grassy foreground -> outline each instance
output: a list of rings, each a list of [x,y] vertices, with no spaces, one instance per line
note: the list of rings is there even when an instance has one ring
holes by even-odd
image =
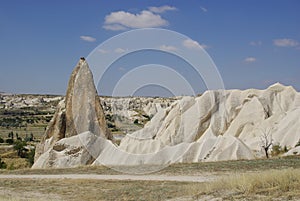
[[[0,179],[0,200],[62,200],[144,200],[174,200],[178,201],[187,200],[286,200],[299,200],[300,196],[300,157],[293,157],[291,158],[281,158],[265,160],[241,161],[229,161],[209,163],[177,164],[172,165],[159,172],[153,174],[172,175],[218,175],[216,181],[200,183],[172,181],[124,181],[102,180],[72,179]],[[67,169],[39,170],[27,170],[1,171],[2,174],[66,174],[70,173],[75,174],[121,174],[105,167],[100,166],[98,167],[83,167]]]
[[[222,174],[220,175],[235,173],[241,173],[251,171],[262,171],[266,170],[275,169],[300,168],[300,156],[292,156],[294,157],[276,158],[268,159],[250,160],[228,161],[211,162],[199,163],[183,163],[173,164],[163,169],[158,172],[154,172],[153,174],[174,175],[192,175],[215,174]],[[81,167],[71,168],[49,169],[28,169],[4,170],[0,170],[0,174],[122,174],[122,173],[109,168],[104,166],[83,166]],[[151,169],[151,166],[139,166],[138,169]],[[131,167],[124,167],[124,168],[130,170]]]
[[[37,180],[29,179],[2,179],[0,185],[0,200],[73,200],[77,201],[82,200],[166,200],[170,199],[181,200],[210,200],[216,198],[223,200],[298,200],[300,197],[300,169],[288,169],[286,170],[276,170],[251,173],[236,174],[231,176],[226,176],[212,182],[204,183],[180,182],[136,181],[113,181],[65,179],[58,180],[44,179]]]
[[[226,200],[300,200],[300,169],[287,169],[285,170],[274,170],[252,173],[235,174],[233,175],[223,177],[213,182],[205,184],[206,188],[200,193],[196,197],[201,197],[201,195],[209,195],[215,197],[220,197]]]

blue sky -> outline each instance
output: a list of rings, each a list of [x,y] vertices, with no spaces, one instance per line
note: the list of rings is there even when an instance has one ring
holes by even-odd
[[[196,42],[189,44],[202,46],[212,58],[222,77],[226,89],[239,88],[237,89],[256,88],[263,89],[276,82],[294,86],[299,92],[300,88],[300,22],[300,2],[296,0],[253,0],[240,1],[194,0],[144,1],[140,0],[100,1],[33,1],[1,0],[0,7],[0,56],[1,60],[0,91],[16,93],[64,94],[71,71],[81,56],[87,57],[91,51],[104,41],[116,35],[133,29],[151,27],[168,29],[185,35]],[[103,83],[98,91],[105,91],[107,87]],[[199,93],[201,93],[203,83],[199,83]],[[125,59],[126,65],[130,65],[130,59]],[[197,83],[192,84],[197,88]],[[116,71],[123,68],[119,67]]]

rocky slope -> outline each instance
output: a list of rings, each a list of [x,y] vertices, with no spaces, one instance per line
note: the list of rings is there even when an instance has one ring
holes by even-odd
[[[130,99],[122,99],[118,101],[106,101],[103,105],[110,115],[114,115],[116,110],[123,117],[132,121],[137,114],[144,113],[143,117],[150,120],[143,128],[132,133],[128,133],[121,141],[120,145],[114,144],[114,139],[106,129],[103,135],[98,135],[92,126],[94,115],[87,115],[97,109],[98,105],[89,104],[94,101],[95,93],[85,94],[78,89],[75,85],[69,84],[66,101],[70,90],[79,91],[78,94],[84,94],[84,98],[72,99],[74,102],[63,101],[67,106],[59,106],[55,114],[63,113],[65,108],[69,107],[75,117],[74,125],[84,129],[74,135],[65,135],[57,139],[39,158],[34,165],[33,168],[52,167],[71,167],[84,164],[116,166],[122,166],[148,164],[163,166],[171,163],[182,162],[193,162],[226,160],[249,159],[264,157],[263,143],[274,145],[285,146],[294,154],[298,154],[297,147],[300,137],[300,94],[292,88],[277,84],[271,86],[265,90],[258,90],[252,89],[246,90],[208,91],[199,97],[185,97],[175,100],[171,105],[169,102],[151,101],[145,104],[133,104]],[[85,89],[95,90],[91,76],[86,80],[85,74],[75,73],[79,77],[83,76],[80,85],[89,86]],[[61,122],[56,120],[57,114],[52,121],[55,126],[60,126]],[[105,127],[105,121],[98,121],[100,127]],[[76,123],[76,117],[80,118],[85,117]],[[139,106],[144,106],[143,110],[139,110]],[[100,111],[101,118],[105,115]],[[71,75],[70,83],[74,80]],[[56,133],[55,129],[49,133]],[[90,71],[85,66],[86,72]]]
[[[264,152],[261,145],[267,140],[274,145],[285,146],[289,149],[294,150],[300,138],[300,122],[298,117],[300,116],[300,94],[291,87],[287,87],[280,84],[275,84],[264,90],[259,90],[251,89],[243,91],[239,90],[217,91],[207,91],[200,97],[186,97],[176,102],[166,109],[160,112],[142,129],[126,136],[121,142],[119,148],[125,152],[135,154],[150,154],[159,152],[165,149],[170,149],[188,144],[181,156],[177,157],[177,161],[172,161],[172,153],[164,159],[164,163],[171,159],[171,162],[181,162],[185,161],[190,162],[211,161],[241,159],[252,159],[256,157],[264,157]]]

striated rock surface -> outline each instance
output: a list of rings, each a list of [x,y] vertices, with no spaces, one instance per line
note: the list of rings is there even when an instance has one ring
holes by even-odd
[[[171,102],[163,103],[153,101],[141,103],[142,107],[133,104],[129,98],[121,98],[117,102],[112,101],[102,102],[111,116],[118,110],[118,115],[133,121],[137,114],[142,114],[150,120],[142,129],[127,134],[121,141],[119,146],[113,143],[113,137],[107,129],[103,111],[93,81],[92,75],[85,61],[81,60],[73,71],[69,84],[66,98],[59,103],[57,110],[46,131],[45,136],[37,150],[35,163],[33,168],[56,167],[72,167],[80,165],[106,165],[117,166],[156,165],[163,166],[171,163],[186,162],[199,162],[229,160],[252,159],[264,157],[264,153],[261,146],[261,138],[263,134],[268,134],[273,143],[292,150],[287,155],[298,154],[299,150],[297,146],[300,138],[300,95],[293,87],[287,87],[277,83],[264,90],[249,89],[245,90],[208,91],[198,97],[181,97]]]
[[[83,59],[81,59],[78,64],[73,71],[69,81],[67,92],[65,99],[66,117],[66,126],[65,137],[70,137],[86,131],[91,131],[94,135],[105,137],[111,140],[113,138],[106,126],[105,117],[96,88],[95,87],[92,74],[88,66],[87,62]]]
[[[64,138],[56,142],[44,153],[39,157],[32,167],[33,168],[63,168],[74,167],[82,165],[88,165],[92,164],[95,160],[95,156],[98,156],[108,143],[112,146],[114,146],[110,140],[105,140],[101,137],[97,136],[89,131],[87,131],[68,138]]]
[[[49,149],[55,151],[56,143],[62,139],[71,137],[87,131],[90,131],[93,135],[100,136],[106,139],[113,140],[113,137],[106,126],[105,117],[94,83],[92,74],[85,59],[81,58],[73,71],[69,81],[66,97],[59,103],[56,111],[46,130],[45,135],[40,143],[37,145],[35,157],[36,162],[33,167],[51,167],[53,164],[49,162],[47,163],[37,159],[44,153],[43,159],[47,155],[54,160],[57,158]],[[79,163],[76,165],[85,164],[86,160],[79,160],[83,163]],[[74,162],[69,163],[74,165]]]
[[[122,139],[119,148],[125,152],[135,154],[148,154],[158,152],[169,147],[175,147],[187,143],[193,146],[193,148],[188,148],[179,160],[190,162],[247,159],[264,156],[261,145],[261,138],[264,133],[268,133],[273,140],[273,144],[277,144],[282,147],[287,146],[289,150],[295,147],[300,138],[300,94],[291,87],[287,87],[280,84],[275,84],[264,90],[258,90],[252,89],[246,90],[208,91],[199,97],[186,97],[174,103],[168,108],[157,113],[153,118],[144,128],[129,135]],[[184,159],[185,155],[189,155],[189,160]]]

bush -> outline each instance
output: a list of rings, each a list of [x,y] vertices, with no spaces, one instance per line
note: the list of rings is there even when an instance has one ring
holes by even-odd
[[[14,144],[14,149],[17,150],[18,156],[22,158],[25,158],[26,156],[27,149],[26,151],[25,146],[27,145],[25,141],[23,141],[17,140]]]
[[[0,136],[0,143],[4,143],[4,138],[3,140]]]
[[[28,162],[29,162],[29,163],[31,167],[34,163],[34,161],[35,149],[31,149],[27,155],[26,157]]]
[[[3,159],[0,158],[0,169],[6,169],[7,166],[5,162],[1,160]]]
[[[6,143],[11,144],[15,143],[14,142],[14,140],[12,139],[6,139]]]
[[[272,151],[272,156],[277,156],[284,153],[288,152],[288,150],[287,146],[285,146],[282,148],[279,144],[275,144],[274,146],[273,144]]]

